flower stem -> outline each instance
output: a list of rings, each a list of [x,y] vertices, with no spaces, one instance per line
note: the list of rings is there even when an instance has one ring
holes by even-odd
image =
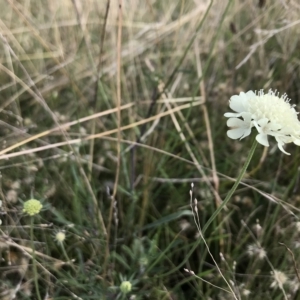
[[[251,160],[257,145],[258,144],[256,140],[254,140],[254,142],[249,152],[248,156],[236,181],[231,189],[228,193],[225,199],[222,203],[216,210],[206,223],[203,228],[202,233],[204,234],[206,230],[207,230],[209,226],[220,212],[227,204],[231,198],[241,181],[244,175]]]
[[[33,217],[31,217],[30,235],[32,250],[32,258],[33,266],[34,280],[36,292],[38,300],[41,300],[41,296],[39,291],[38,280],[38,274],[36,265],[35,252],[34,239],[33,232],[33,228],[34,224],[33,221]]]
[[[73,263],[72,259],[71,261],[67,253],[63,244],[62,242],[60,245],[62,249],[64,255],[67,261],[75,272],[76,272],[75,268],[73,264]]]

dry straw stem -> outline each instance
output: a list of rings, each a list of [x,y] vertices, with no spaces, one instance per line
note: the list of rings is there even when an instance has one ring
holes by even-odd
[[[107,0],[107,2],[105,10],[104,23],[102,27],[101,37],[99,40],[99,59],[96,74],[97,74],[96,78],[94,94],[94,108],[96,112],[98,108],[98,94],[100,82],[99,83],[100,77],[100,71],[102,67],[103,69],[103,62],[102,60],[104,48],[104,42],[106,34],[107,24],[108,15],[110,7],[110,0]],[[90,143],[90,148],[89,175],[89,180],[91,180],[93,163],[94,153],[94,139],[92,139]],[[96,130],[96,120],[94,119],[92,123],[91,130],[91,134],[95,134]]]
[[[262,46],[268,42],[268,40],[277,34],[293,27],[299,24],[300,22],[300,20],[296,20],[298,21],[295,21],[278,29],[266,30],[262,30],[258,29],[257,28],[256,33],[259,34],[266,36],[264,37],[258,42],[250,46],[250,50],[248,54],[246,56],[236,67],[236,69],[238,69],[247,62],[254,53]]]
[[[165,92],[165,86],[164,82],[160,82],[158,86],[158,91],[162,98],[156,101],[164,103],[163,109],[166,107],[170,113],[171,118],[177,131],[187,150],[192,160],[207,184],[214,192],[214,190],[210,182],[207,178],[207,176],[203,170],[201,165],[198,161],[189,144],[175,115],[171,106],[171,102],[176,108],[176,102],[170,101],[172,98],[172,92],[173,94],[178,86],[179,86],[182,75],[178,74],[170,90],[170,93]],[[188,124],[180,109],[177,113],[185,125],[186,128],[192,139],[195,138]],[[141,206],[143,207],[139,222],[140,226],[144,220],[146,211],[145,207],[148,207],[146,202]],[[148,66],[149,70],[154,73],[155,69],[149,61]],[[144,197],[144,199],[148,199],[148,197]],[[153,131],[153,128],[149,129]],[[156,123],[152,125],[157,125]],[[203,97],[200,98],[203,99]]]
[[[47,255],[38,251],[34,251],[32,248],[20,245],[14,242],[2,231],[0,231],[2,235],[2,236],[5,240],[4,243],[9,246],[12,247],[16,248],[22,252],[25,256],[31,259],[35,259],[32,257],[33,251],[36,256],[42,257],[40,258],[44,259],[49,260],[54,268],[56,268],[60,267],[64,265],[68,265],[69,263],[70,262],[65,262]],[[45,267],[40,262],[36,260],[37,265],[48,275],[54,279],[56,281],[59,279],[54,275]],[[81,299],[72,292],[65,286],[61,282],[60,284],[64,286],[64,289],[74,296],[76,296],[77,299]]]
[[[210,154],[211,165],[214,185],[215,192],[214,193],[216,203],[216,207],[218,207],[222,201],[218,192],[219,188],[219,179],[217,175],[217,174],[214,151],[214,147],[211,129],[210,123],[209,116],[206,105],[205,104],[206,100],[206,96],[204,80],[202,70],[200,55],[197,38],[195,44],[194,42],[195,54],[196,64],[197,68],[198,78],[203,78],[200,82],[200,87],[199,87],[202,97],[203,97],[204,105],[201,106],[203,113],[206,129]]]
[[[197,205],[197,200],[195,199],[193,199],[193,188],[194,184],[192,182],[191,186],[190,195],[190,206],[193,213],[194,222],[196,225],[197,229],[202,241],[204,242],[206,248],[209,255],[213,261],[221,277],[224,281],[228,287],[234,299],[238,300],[237,296],[236,296],[235,292],[231,286],[231,285],[227,280],[223,274],[211,251],[203,235],[201,227],[200,222]]]
[[[220,196],[218,194],[218,193],[212,185],[204,171],[201,165],[198,161],[189,144],[188,143],[186,138],[176,117],[173,111],[175,109],[172,109],[170,105],[166,100],[166,103],[165,103],[168,109],[171,113],[170,114],[175,127],[178,133],[186,148],[186,149],[199,172],[205,181],[207,185],[211,190],[216,197],[217,194],[221,202]]]
[[[198,44],[198,40],[196,38],[194,45],[195,56],[198,76],[198,78],[202,78],[199,89],[204,101],[204,105],[201,106],[204,118],[206,129],[207,136],[210,155],[211,167],[212,171],[213,183],[213,189],[212,189],[214,196],[215,204],[216,209],[222,204],[222,200],[219,194],[219,178],[217,174],[216,164],[215,161],[214,146],[211,129],[208,111],[205,103],[206,101],[206,96],[204,80],[204,75],[202,71],[202,68],[199,48]],[[224,240],[220,237],[220,251],[224,253]],[[218,223],[221,224],[222,220],[221,214],[218,217]],[[222,236],[222,229],[220,226],[219,230],[220,232],[220,236]]]
[[[10,151],[26,144],[32,141],[36,140],[40,138],[48,135],[54,132],[58,131],[62,128],[63,129],[69,129],[69,127],[91,120],[95,118],[103,117],[104,116],[115,112],[119,109],[117,108],[112,108],[114,109],[110,109],[103,112],[98,113],[73,121],[63,124],[58,127],[52,128],[54,129],[47,130],[24,140],[9,147],[1,151],[0,152],[0,159],[2,159],[2,155]],[[122,109],[126,109],[134,105],[133,103],[128,103],[120,108],[122,111]]]
[[[232,294],[232,292],[216,285],[215,285],[208,281],[198,276],[194,273],[194,271],[189,270],[185,268],[184,267],[184,271],[188,273],[198,279],[209,285],[213,286],[215,288],[223,291],[227,293]]]
[[[110,240],[112,221],[114,207],[116,200],[117,191],[119,182],[121,159],[121,108],[120,110],[121,104],[121,78],[122,58],[121,54],[122,46],[122,4],[123,6],[122,0],[119,0],[118,21],[117,47],[117,72],[116,81],[117,93],[116,97],[117,119],[117,161],[115,177],[113,192],[111,199],[109,214],[107,229],[107,235],[106,248],[104,262],[104,274],[106,274],[106,269],[108,261],[109,255]],[[120,205],[119,201],[117,205]]]
[[[55,115],[51,110],[47,104],[39,90],[36,87],[27,71],[19,60],[3,35],[0,34],[0,38],[1,38],[5,46],[9,49],[9,53],[15,58],[26,77],[33,89],[29,88],[28,90],[31,94],[37,100],[50,115],[56,124],[66,140],[69,140],[66,132],[59,124]],[[81,165],[80,160],[76,153],[75,155],[76,161],[79,167],[81,173],[91,195],[94,203],[95,207],[98,207],[97,202],[96,198],[94,194],[89,181]],[[0,68],[4,69],[10,76],[24,87],[26,84],[13,73],[2,65],[0,65]],[[107,233],[104,223],[103,219],[102,214],[99,208],[97,210],[100,226],[101,224],[103,234],[106,235]],[[73,152],[72,144],[67,143],[68,145]]]
[[[34,250],[32,248],[21,245],[18,244],[14,242],[2,231],[1,232],[4,245],[5,244],[10,247],[12,247],[16,248],[22,252],[25,255],[31,259],[32,259],[32,255]],[[53,264],[59,266],[66,265],[67,263],[63,261],[49,256],[41,252],[37,251],[35,251],[35,255],[47,260],[51,261]],[[44,271],[52,276],[53,276],[42,264],[37,261],[38,264]]]
[[[51,44],[45,41],[41,36],[39,31],[32,25],[31,24],[35,23],[26,16],[24,14],[21,10],[22,10],[22,7],[16,7],[19,5],[10,0],[6,0],[17,14],[20,18],[21,21],[24,22],[25,27],[29,29],[30,31],[40,43],[43,47],[43,48],[49,52],[53,52],[51,50]],[[61,68],[59,69],[63,74],[63,75],[67,77],[72,86],[76,91],[82,100],[86,103],[87,103],[87,99],[86,99],[77,85],[70,77],[69,74],[65,68]],[[61,61],[58,60],[55,56],[51,56],[51,57],[54,61],[56,65],[61,65]]]
[[[9,52],[14,58],[18,63],[20,67],[24,73],[32,88],[27,89],[31,94],[38,102],[50,115],[55,123],[66,139],[68,139],[67,133],[64,130],[60,125],[55,115],[51,110],[47,104],[47,103],[40,92],[36,87],[32,79],[27,71],[16,55],[13,50],[8,43],[5,37],[1,34],[0,33],[0,37],[6,47],[9,51]],[[23,80],[19,79],[15,74],[8,69],[2,65],[0,65],[0,68],[4,69],[13,79],[19,83],[25,88],[27,85]],[[74,149],[70,146],[71,150],[73,150]]]
[[[37,100],[39,104],[41,104],[44,109],[49,113],[53,120],[56,124],[66,140],[68,139],[67,133],[59,124],[55,115],[51,110],[47,104],[47,103],[40,92],[36,87],[31,77],[12,49],[4,36],[0,33],[0,37],[3,43],[10,53],[18,63],[18,64],[24,73],[32,88],[27,89],[33,97]],[[75,154],[75,157],[81,173],[88,188],[91,194],[95,207],[98,207],[97,203],[96,197],[95,196],[90,185],[90,183],[81,165],[79,158]],[[8,69],[1,65],[0,64],[0,68],[4,69],[13,79],[19,83],[25,88],[27,85],[12,72]],[[99,221],[101,225],[103,233],[106,234],[106,231],[101,212],[98,208],[98,215]],[[68,145],[73,152],[72,144],[68,144]]]
[[[285,247],[290,254],[291,254],[294,265],[295,272],[297,276],[299,283],[300,281],[300,275],[298,270],[297,265],[294,254],[291,249],[287,247],[284,243],[278,243],[281,245]]]
[[[92,139],[99,138],[119,132],[118,129],[114,129],[103,132],[98,134],[90,135],[84,138],[76,139],[58,143],[52,144],[46,146],[34,148],[9,154],[4,154],[27,143],[49,134],[60,129],[54,127],[54,129],[45,131],[30,138],[9,147],[1,151],[0,152],[0,160],[6,159],[17,156],[41,151],[66,145],[75,144]],[[179,106],[168,111],[163,112],[146,119],[141,120],[128,125],[123,126],[119,129],[122,131],[129,129],[134,128],[138,126],[155,120],[171,114],[178,111],[202,104],[201,100]],[[117,108],[115,108],[104,112],[83,118],[77,121],[71,122],[61,126],[68,127],[93,118],[97,115],[105,115],[112,112],[116,112]],[[126,109],[134,104],[130,103],[121,107]]]
[[[45,24],[36,29],[31,25],[33,22],[23,15],[18,7],[12,1],[7,0],[11,5],[16,13],[21,16],[20,20],[24,22],[25,26],[11,30],[9,29],[3,31],[4,34],[12,38],[14,34],[25,33],[33,33],[33,34],[50,55],[57,67],[54,67],[63,74],[60,77],[56,76],[52,83],[50,83],[40,89],[42,95],[53,90],[57,90],[71,83],[73,87],[85,104],[88,102],[75,82],[91,77],[94,82],[98,79],[93,68],[87,67],[85,63],[78,64],[76,74],[72,74],[72,79],[65,68],[68,63],[74,62],[75,58],[75,53],[67,57],[60,56],[61,61],[56,58],[56,53],[50,46],[50,42],[46,42],[41,36],[39,30],[44,30],[52,28],[55,24],[55,28],[72,27],[78,25],[78,20],[57,21],[53,23]],[[161,22],[146,23],[128,20],[123,23],[123,27],[134,28],[134,29],[141,28],[138,32],[134,34],[130,40],[122,45],[121,57],[125,63],[132,60],[151,48],[157,43],[186,25],[190,24],[191,20],[199,20],[205,12],[207,8],[207,3],[200,3],[191,11],[180,17],[180,20],[170,21],[167,17]],[[115,53],[110,51],[94,62],[98,64],[102,58],[103,66],[101,69],[101,76],[104,75],[114,76],[117,69]],[[85,27],[88,25],[105,25],[99,22],[99,18],[90,18],[86,17],[81,19],[81,26]],[[113,6],[110,7],[110,16],[107,20],[107,27],[110,28],[117,25],[114,17]],[[57,45],[59,49],[64,49],[65,44]],[[66,13],[71,11],[67,8],[65,8]],[[62,36],[58,40],[62,42]],[[59,7],[55,7],[54,9],[59,9]],[[132,5],[130,2],[128,6]],[[26,59],[30,61],[29,57]]]

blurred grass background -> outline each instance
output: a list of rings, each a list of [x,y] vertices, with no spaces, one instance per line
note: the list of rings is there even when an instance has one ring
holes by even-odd
[[[226,208],[205,233],[205,240],[216,263],[212,259],[198,233],[190,207],[190,191],[192,181],[194,185],[192,198],[197,198],[200,224],[204,225],[231,187],[247,156],[253,137],[240,141],[227,139],[225,112],[229,111],[228,101],[231,96],[243,91],[271,88],[287,94],[299,108],[300,18],[300,4],[295,0],[224,1],[186,0],[127,0],[119,1],[39,0],[0,0],[0,25],[0,122],[1,218],[0,234],[0,299],[38,299],[34,282],[36,277],[41,299],[299,299],[299,282],[296,271],[300,253],[299,192],[299,151],[296,146],[287,145],[288,157],[277,150],[273,140],[269,149],[258,146],[247,175]],[[31,219],[22,212],[23,202],[31,198],[42,200],[44,210],[34,218],[34,239],[37,273],[33,270],[30,231]],[[132,289],[126,294],[119,288],[123,281],[131,281]],[[55,241],[56,233],[67,234],[62,244]],[[279,273],[284,284],[279,288],[273,270]],[[218,270],[217,265],[234,291],[235,298]],[[194,271],[195,276],[183,269]]]

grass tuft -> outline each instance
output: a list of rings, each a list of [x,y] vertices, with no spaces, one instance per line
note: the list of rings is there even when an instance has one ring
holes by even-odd
[[[297,1],[221,1],[188,0],[142,1],[134,0],[76,1],[7,0],[0,10],[0,215],[0,299],[286,299],[298,299],[300,283],[298,277],[299,245],[299,149],[289,144],[285,147],[291,156],[283,155],[272,140],[269,149],[258,146],[243,179],[225,207],[220,209],[245,162],[251,145],[251,138],[233,141],[227,138],[224,113],[228,111],[228,99],[241,91],[271,89],[287,94],[299,109],[299,22],[300,7]],[[44,207],[37,215],[29,216],[23,212],[23,203],[36,198]]]

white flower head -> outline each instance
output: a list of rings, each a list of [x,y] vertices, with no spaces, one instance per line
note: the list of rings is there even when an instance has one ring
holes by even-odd
[[[284,153],[290,155],[282,147],[287,143],[292,142],[297,145],[300,145],[300,123],[298,119],[297,113],[294,108],[296,106],[290,104],[286,94],[279,97],[278,93],[271,90],[265,95],[263,89],[258,92],[249,91],[246,93],[242,92],[238,95],[235,95],[230,98],[229,105],[234,112],[225,113],[224,116],[229,118],[227,124],[231,129],[227,131],[228,138],[237,139],[241,139],[249,135],[250,135],[252,128],[256,128],[258,132],[256,139],[259,143],[265,146],[269,147],[268,135],[273,136],[277,143],[280,150]]]
[[[262,260],[263,259],[267,256],[267,253],[264,248],[259,245],[255,244],[251,244],[247,246],[247,252],[250,257],[255,257]]]
[[[62,244],[65,240],[66,239],[66,235],[65,231],[61,230],[60,230],[56,232],[54,237],[55,239],[58,244]]]
[[[288,282],[288,278],[287,277],[283,272],[276,270],[275,270],[271,272],[271,273],[273,277],[273,281],[270,286],[271,288],[275,288],[280,287],[278,288],[283,289],[283,285],[287,283]]]

